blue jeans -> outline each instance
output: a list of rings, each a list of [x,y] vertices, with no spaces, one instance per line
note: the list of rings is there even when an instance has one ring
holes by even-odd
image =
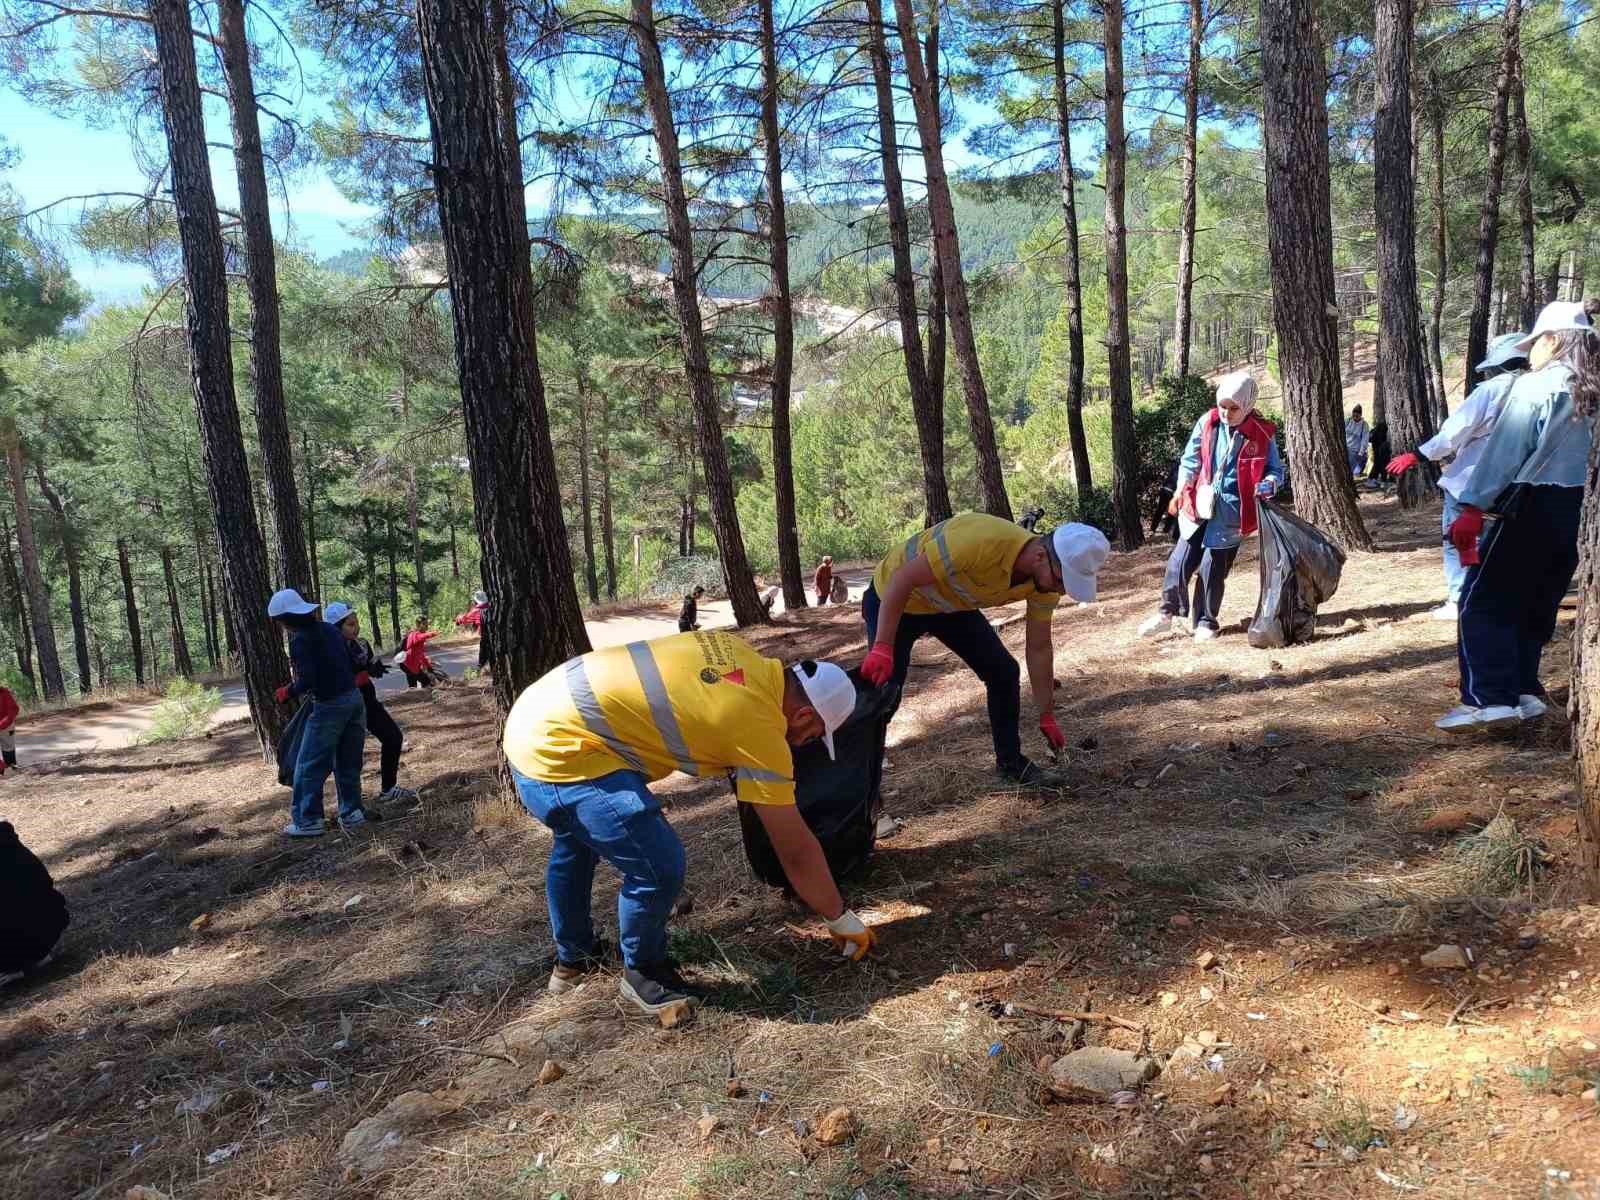
[[[1352,451],[1347,448],[1347,455],[1352,476],[1359,476],[1365,464],[1367,456],[1366,449],[1359,452]]]
[[[1163,581],[1161,612],[1167,615],[1191,619],[1194,626],[1217,630],[1226,580],[1240,548],[1238,544],[1228,547],[1208,547],[1204,545],[1207,523],[1203,521],[1188,539],[1180,539],[1170,553]],[[1188,597],[1193,579],[1193,603]]]
[[[892,681],[902,686],[908,674],[912,649],[921,636],[931,635],[953,652],[986,684],[988,711],[997,764],[1001,771],[1018,770],[1024,762],[1020,737],[1020,667],[980,610],[924,615],[902,614],[897,630]],[[861,602],[869,646],[875,641],[881,603],[874,586],[869,586]]]
[[[512,768],[512,774],[524,807],[555,834],[546,874],[547,906],[559,960],[576,964],[594,952],[595,940],[591,916],[591,895],[596,866],[602,858],[622,873],[622,883],[618,899],[619,942],[625,965],[637,969],[658,963],[667,956],[667,919],[684,882],[686,864],[684,848],[641,773],[624,769],[593,780],[573,783],[550,783],[529,778]]]
[[[1454,603],[1459,601],[1467,570],[1461,561],[1459,552],[1449,538],[1450,527],[1462,511],[1462,504],[1448,490],[1440,489],[1443,500],[1442,516],[1443,548],[1443,568],[1448,601]]]
[[[347,817],[361,810],[361,773],[366,726],[364,702],[359,690],[352,689],[331,701],[312,700],[313,708],[307,722],[294,774],[292,812],[294,822],[304,827],[324,821],[323,789],[330,772],[335,776],[340,816]]]

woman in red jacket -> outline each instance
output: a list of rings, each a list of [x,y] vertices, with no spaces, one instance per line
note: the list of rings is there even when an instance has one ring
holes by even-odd
[[[425,688],[433,686],[430,672],[433,666],[425,651],[425,643],[438,635],[438,631],[427,630],[427,617],[419,615],[416,619],[413,629],[407,633],[403,643],[403,655],[401,663],[409,688]]]
[[[0,683],[0,775],[6,770],[17,766],[14,731],[15,721],[21,711],[13,693]]]

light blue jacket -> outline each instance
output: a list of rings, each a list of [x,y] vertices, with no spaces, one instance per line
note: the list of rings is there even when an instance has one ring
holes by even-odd
[[[1229,428],[1224,419],[1217,422],[1217,440],[1213,455],[1213,477],[1214,497],[1212,517],[1207,523],[1201,543],[1207,548],[1223,549],[1237,546],[1241,540],[1241,505],[1238,476],[1238,453],[1245,443],[1245,435]],[[1180,492],[1182,481],[1198,477],[1201,466],[1201,441],[1209,412],[1197,421],[1182,457],[1180,467]],[[1282,489],[1284,474],[1281,458],[1275,438],[1267,438],[1267,461],[1263,481],[1270,479],[1278,490]],[[1183,537],[1191,536],[1193,529],[1186,519],[1179,524]]]
[[[1571,369],[1559,361],[1517,377],[1471,476],[1457,496],[1462,503],[1488,510],[1508,487],[1517,483],[1581,488],[1585,484],[1591,437],[1590,421],[1576,415],[1571,395]]]

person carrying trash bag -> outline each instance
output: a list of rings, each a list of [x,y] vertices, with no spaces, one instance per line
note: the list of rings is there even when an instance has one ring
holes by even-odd
[[[418,794],[414,789],[400,787],[397,782],[399,761],[404,741],[403,731],[377,696],[374,679],[387,673],[389,668],[360,634],[358,616],[346,602],[334,601],[326,606],[323,619],[342,633],[355,675],[355,684],[364,702],[367,733],[380,743],[380,804],[410,804],[418,800]],[[381,819],[379,811],[367,805],[365,810],[369,819]]]
[[[1437,434],[1413,451],[1398,456],[1388,463],[1388,473],[1397,478],[1423,459],[1437,462],[1453,455],[1454,460],[1438,479],[1442,497],[1443,565],[1447,600],[1428,615],[1436,620],[1456,622],[1460,595],[1467,569],[1448,533],[1462,509],[1460,494],[1470,480],[1514,382],[1527,366],[1527,351],[1520,346],[1525,334],[1516,331],[1496,339],[1476,369],[1483,379],[1442,424]]]
[[[833,943],[852,961],[867,955],[876,936],[843,902],[818,840],[798,812],[791,747],[820,739],[832,754],[832,735],[856,710],[856,689],[842,668],[808,660],[787,668],[731,634],[719,631],[679,634],[593,651],[550,671],[519,695],[506,721],[502,746],[524,807],[555,834],[547,867],[547,902],[557,952],[547,990],[565,993],[601,966],[610,951],[594,934],[590,905],[595,868],[603,858],[623,875],[617,906],[623,971],[618,984],[621,997],[647,1014],[696,998],[667,952],[667,920],[685,878],[685,851],[648,785],[677,771],[700,777],[730,775],[739,800],[755,805],[794,891],[824,920]]]
[[[1103,532],[1086,525],[1065,522],[1047,535],[1033,534],[1010,521],[981,513],[962,513],[915,534],[880,561],[861,604],[870,649],[859,670],[862,677],[876,687],[889,681],[904,686],[914,645],[923,636],[933,636],[960,657],[984,682],[997,768],[1003,779],[1027,787],[1060,787],[1065,777],[1028,759],[1021,750],[1019,666],[984,615],[982,609],[1026,599],[1026,661],[1040,728],[1054,755],[1066,745],[1054,712],[1055,692],[1051,619],[1063,592],[1084,603],[1096,597],[1097,577],[1110,551]]]
[[[1254,648],[1273,648],[1310,641],[1314,638],[1317,607],[1335,594],[1346,558],[1345,552],[1311,524],[1265,499],[1259,503],[1260,537],[1260,589],[1256,613],[1247,630],[1247,641]]]
[[[1219,617],[1227,579],[1242,540],[1254,533],[1259,523],[1257,499],[1274,497],[1283,483],[1283,468],[1273,424],[1254,412],[1258,387],[1247,369],[1219,379],[1215,407],[1203,414],[1195,424],[1180,463],[1176,488],[1168,510],[1178,517],[1179,536],[1167,562],[1159,612],[1138,626],[1139,637],[1152,637],[1171,629],[1174,618],[1189,618],[1196,641],[1219,637]]]
[[[1460,597],[1457,640],[1460,702],[1434,724],[1447,733],[1510,727],[1543,716],[1548,709],[1538,675],[1543,648],[1553,635],[1560,605],[1577,567],[1579,522],[1591,441],[1590,411],[1600,382],[1600,341],[1591,318],[1600,301],[1550,303],[1541,311],[1532,332],[1516,344],[1528,353],[1530,369],[1513,383],[1471,475],[1458,494],[1462,509],[1447,532],[1467,569]]]

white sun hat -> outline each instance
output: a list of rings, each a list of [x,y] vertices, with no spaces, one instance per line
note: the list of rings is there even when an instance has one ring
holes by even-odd
[[[1558,333],[1575,330],[1590,331],[1594,327],[1581,301],[1555,301],[1545,305],[1539,314],[1532,332],[1515,344],[1518,349],[1527,352],[1545,333]]]
[[[1101,531],[1091,526],[1078,523],[1065,523],[1055,528],[1050,536],[1050,546],[1061,573],[1066,593],[1081,602],[1093,602],[1097,593],[1097,577],[1110,552],[1109,541]]]
[[[316,611],[318,605],[302,598],[298,591],[292,588],[286,588],[275,592],[269,600],[268,611],[269,618],[277,618],[286,615],[303,615]]]
[[[790,667],[812,706],[823,720],[825,731],[822,740],[831,758],[835,757],[833,733],[854,713],[857,697],[856,688],[846,672],[835,664],[807,660]]]

